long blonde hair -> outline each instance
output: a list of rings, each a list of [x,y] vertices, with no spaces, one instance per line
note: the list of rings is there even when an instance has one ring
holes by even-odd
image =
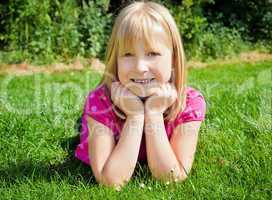
[[[133,2],[121,10],[118,16],[117,16],[107,48],[105,61],[106,69],[99,85],[105,84],[109,90],[113,81],[118,80],[117,69],[117,59],[120,52],[123,49],[128,45],[132,45],[139,38],[143,37],[145,42],[149,46],[153,46],[157,41],[152,41],[152,34],[150,34],[153,25],[158,24],[162,26],[168,35],[173,54],[172,61],[173,68],[171,80],[176,88],[178,96],[177,100],[169,107],[165,113],[166,115],[165,120],[174,120],[179,112],[184,109],[185,103],[185,92],[187,72],[185,66],[185,57],[182,42],[179,31],[173,18],[167,8],[155,2]],[[119,109],[115,110],[120,117],[124,118]]]

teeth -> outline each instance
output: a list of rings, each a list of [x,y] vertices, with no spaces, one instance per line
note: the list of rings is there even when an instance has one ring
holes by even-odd
[[[151,82],[152,79],[131,79],[136,83],[147,84]]]

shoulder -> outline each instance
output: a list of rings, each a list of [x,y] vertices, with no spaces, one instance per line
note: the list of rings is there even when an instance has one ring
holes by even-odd
[[[187,87],[185,91],[186,97],[186,99],[185,108],[178,114],[177,119],[178,122],[199,121],[203,121],[205,117],[206,109],[206,104],[204,96],[200,91],[192,87]]]
[[[86,98],[84,108],[84,113],[91,115],[98,115],[100,114],[109,112],[110,110],[106,108],[112,107],[110,105],[110,98],[107,93],[107,89],[105,85],[98,85],[94,90],[90,91]]]
[[[106,85],[100,85],[90,92],[86,98],[84,106],[83,115],[84,118],[90,117],[99,122],[113,130],[113,132],[118,132],[118,127],[116,127],[116,122],[117,120],[113,110],[113,105],[111,101],[109,92]]]
[[[99,131],[111,130],[114,136],[117,136],[119,132],[119,126],[117,126],[115,117],[113,113],[110,98],[107,87],[104,85],[98,85],[94,90],[90,91],[85,100],[83,111],[81,118],[81,126],[80,143],[77,147],[75,154],[75,156],[84,162],[90,164],[88,152],[88,144],[89,128],[93,128],[89,126],[100,125],[96,128],[99,128]],[[109,128],[110,129],[105,129],[105,126]],[[89,119],[90,116],[93,119]],[[99,124],[93,124],[97,122]],[[89,122],[92,121],[92,123]]]
[[[192,87],[187,87],[186,90],[186,108],[188,109],[196,104],[203,103],[201,104],[205,104],[205,99],[203,94],[198,90]]]

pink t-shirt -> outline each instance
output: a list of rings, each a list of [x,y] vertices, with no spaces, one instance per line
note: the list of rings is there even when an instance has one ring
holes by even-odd
[[[80,139],[80,143],[77,147],[75,151],[75,157],[89,165],[91,159],[88,154],[88,135],[89,135],[87,123],[87,116],[91,116],[92,118],[108,127],[112,130],[116,143],[118,142],[121,131],[125,121],[116,115],[112,108],[113,104],[110,98],[110,93],[105,84],[97,87],[97,88],[90,92],[86,99],[82,116]],[[205,117],[206,108],[206,104],[203,96],[200,92],[195,89],[191,87],[186,87],[186,106],[183,112],[180,112],[177,116],[175,120],[169,121],[165,120],[164,123],[167,134],[169,141],[175,127],[180,124],[191,121],[203,121]],[[138,160],[139,161],[147,161],[146,152],[145,138],[143,133]]]

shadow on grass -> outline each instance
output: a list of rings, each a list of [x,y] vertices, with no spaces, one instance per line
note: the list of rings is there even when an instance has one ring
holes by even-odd
[[[69,146],[68,152],[68,156],[66,158],[63,162],[59,163],[49,164],[51,163],[46,161],[42,162],[37,162],[30,160],[26,160],[19,163],[13,163],[4,168],[0,166],[0,181],[1,183],[5,182],[8,186],[19,182],[23,182],[28,179],[31,181],[41,180],[45,180],[49,182],[52,180],[59,181],[64,180],[70,184],[74,185],[78,185],[78,181],[84,182],[88,184],[97,184],[89,166],[84,164],[73,156],[74,152],[74,148],[79,139],[79,136],[75,136],[77,137],[70,138],[62,142],[62,147],[65,146],[65,152],[67,147]]]
[[[43,162],[37,162],[30,160],[23,161],[19,163],[14,163],[10,164],[6,167],[0,167],[0,182],[5,183],[5,187],[28,180],[32,181],[45,180],[49,182],[54,181],[58,182],[63,181],[67,182],[72,185],[78,185],[79,181],[85,184],[98,185],[92,172],[91,167],[85,164],[79,160],[75,158],[74,153],[76,147],[80,140],[79,132],[80,128],[80,119],[78,119],[75,128],[78,133],[76,136],[60,141],[61,146],[68,154],[67,158],[61,163],[51,164],[45,161]],[[148,174],[148,166],[143,162],[138,162],[137,164],[132,178],[136,177],[142,179],[147,179],[149,175]]]

